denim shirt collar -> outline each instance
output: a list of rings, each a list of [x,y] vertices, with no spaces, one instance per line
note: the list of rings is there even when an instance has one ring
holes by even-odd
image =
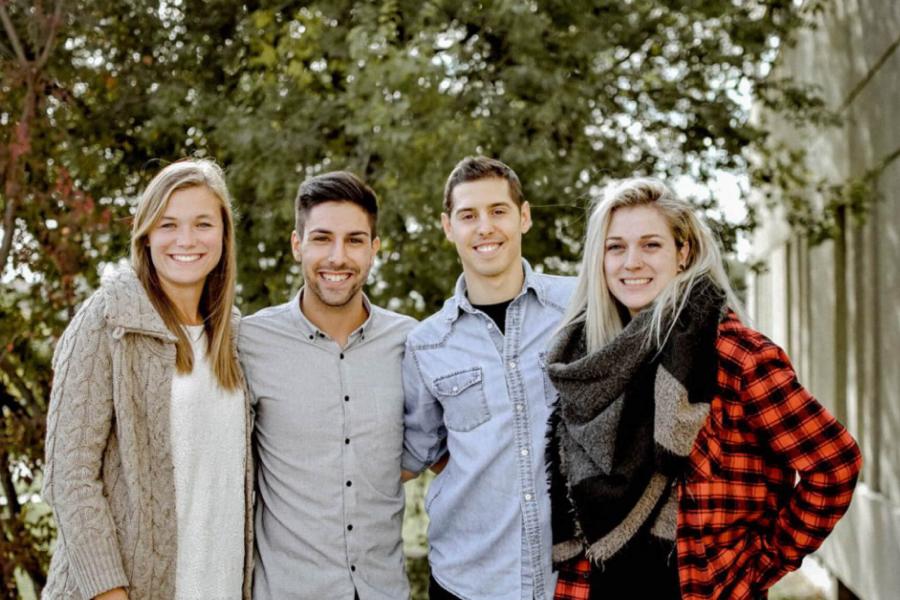
[[[472,305],[467,296],[467,287],[464,273],[459,276],[456,283],[454,294],[445,304],[442,311],[445,320],[452,323],[459,317],[461,311],[475,314],[476,310]],[[516,297],[523,295],[529,291],[533,292],[538,300],[542,305],[546,305],[546,295],[543,284],[527,260],[521,259],[524,275],[524,280],[522,290]]]

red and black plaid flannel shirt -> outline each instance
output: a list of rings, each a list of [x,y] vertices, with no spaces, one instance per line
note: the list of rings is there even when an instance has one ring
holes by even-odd
[[[679,498],[677,541],[679,578],[683,600],[743,600],[764,596],[767,589],[786,573],[799,567],[803,557],[817,549],[849,506],[862,459],[858,447],[848,432],[799,384],[785,352],[760,333],[745,327],[732,312],[720,325],[716,348],[718,355],[718,391],[711,404],[710,414],[694,445],[690,458],[690,474],[678,484]],[[589,596],[588,573],[591,566],[581,557],[561,567],[555,600],[587,600]]]

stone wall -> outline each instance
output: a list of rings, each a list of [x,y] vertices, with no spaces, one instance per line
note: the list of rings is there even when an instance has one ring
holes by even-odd
[[[832,0],[818,19],[819,27],[802,35],[797,45],[782,52],[778,74],[819,85],[830,108],[840,111],[842,125],[802,134],[784,127],[784,142],[808,148],[810,171],[837,184],[884,165],[876,182],[877,200],[863,224],[846,215],[839,238],[814,247],[785,225],[777,211],[763,217],[766,226],[758,231],[754,246],[767,271],[751,277],[749,303],[756,326],[786,348],[802,381],[851,431],[863,449],[864,471],[851,510],[818,555],[852,592],[866,600],[895,600],[900,597],[900,157],[900,0]]]

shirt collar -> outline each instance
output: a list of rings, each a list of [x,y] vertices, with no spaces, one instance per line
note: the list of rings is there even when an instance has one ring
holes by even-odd
[[[305,289],[304,285],[295,296],[292,302],[292,311],[297,319],[300,329],[303,334],[309,341],[316,342],[323,340],[330,339],[327,333],[322,331],[308,319],[301,309],[301,299]],[[356,329],[351,333],[348,339],[348,346],[358,337],[365,340],[366,333],[372,329],[375,312],[366,294],[364,292],[362,296],[364,307],[368,314],[366,320]]]
[[[461,274],[456,282],[454,294],[446,303],[443,310],[445,319],[449,322],[454,322],[459,316],[461,310],[473,314],[476,310],[472,305],[467,296],[467,288],[464,274]],[[546,304],[546,293],[542,281],[535,272],[528,261],[523,258],[521,260],[524,273],[524,280],[522,289],[516,298],[532,290],[541,305]]]
[[[177,342],[177,337],[166,326],[132,267],[128,266],[112,271],[103,278],[103,286],[112,300],[106,303],[105,316],[108,323],[117,331],[122,332],[129,331],[157,337],[169,342]]]

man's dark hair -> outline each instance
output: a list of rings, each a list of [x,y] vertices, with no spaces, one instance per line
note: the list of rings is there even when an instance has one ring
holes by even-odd
[[[306,217],[311,209],[320,204],[332,201],[353,203],[363,209],[369,217],[372,239],[377,236],[377,219],[378,213],[377,198],[375,192],[356,175],[347,171],[335,171],[313,177],[304,181],[300,186],[295,201],[295,225],[297,233],[302,237]]]
[[[517,206],[521,207],[524,201],[520,180],[512,168],[498,160],[483,156],[469,156],[461,160],[454,168],[448,178],[444,188],[443,209],[445,213],[450,214],[453,206],[452,194],[455,187],[460,184],[468,182],[491,178],[498,178],[505,179],[508,184],[510,197]]]

